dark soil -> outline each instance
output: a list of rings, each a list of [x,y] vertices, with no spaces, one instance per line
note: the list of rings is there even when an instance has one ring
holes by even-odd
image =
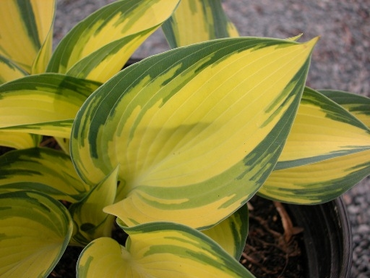
[[[284,207],[280,204],[255,196],[250,202],[249,234],[247,239],[245,248],[240,262],[258,278],[294,278],[305,277],[304,272],[305,261],[302,255],[303,237],[302,229],[295,227]]]
[[[48,278],[75,278],[76,276],[76,266],[79,255],[83,248],[79,247],[69,246],[66,250],[59,262],[54,269],[49,275]]]
[[[287,236],[289,233],[282,223],[288,219],[283,219],[286,215],[279,213],[274,202],[255,196],[250,202],[250,229],[244,252],[240,262],[254,274],[257,278],[297,278],[304,277],[304,262],[301,255],[302,235],[299,229],[293,227],[293,233],[299,234]],[[75,266],[82,248],[76,247],[68,247],[64,255],[54,270],[49,276],[49,278],[69,278],[76,277]],[[124,246],[126,237],[117,226],[115,227],[112,237]]]

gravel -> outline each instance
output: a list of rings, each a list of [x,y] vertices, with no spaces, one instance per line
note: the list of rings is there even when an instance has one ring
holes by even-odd
[[[319,42],[314,51],[310,71],[307,82],[308,86],[318,89],[337,89],[370,96],[370,2],[361,0],[286,0],[282,1],[270,0],[253,1],[249,0],[225,0],[223,4],[227,13],[238,29],[241,35],[250,36],[261,36],[283,38],[291,37],[303,33],[301,41],[305,41],[317,36],[321,37]],[[370,179],[366,178],[346,193],[343,198],[347,206],[352,229],[354,243],[353,266],[351,272],[351,277],[356,278],[370,277]],[[92,12],[114,0],[57,0],[57,8],[55,27],[55,44],[79,21]],[[160,29],[152,35],[135,53],[134,57],[141,58],[167,50],[168,46]]]

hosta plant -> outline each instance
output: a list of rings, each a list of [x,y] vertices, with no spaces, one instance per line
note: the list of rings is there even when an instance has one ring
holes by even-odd
[[[52,52],[51,45],[54,1],[0,1],[0,81],[0,144],[13,149],[0,156],[0,236],[0,277],[46,277],[52,270],[69,244],[83,246],[77,265],[77,277],[254,277],[239,261],[248,231],[248,211],[246,203],[256,194],[284,202],[302,204],[319,204],[336,198],[368,174],[370,165],[369,99],[345,92],[327,91],[320,92],[304,86],[312,52],[318,38],[300,44],[294,39],[240,37],[223,12],[220,0],[123,0],[107,5],[76,25]],[[161,25],[172,49],[145,59],[120,71],[137,47]],[[110,237],[114,221],[128,236],[125,246],[121,245]],[[59,143],[60,149],[45,148],[45,138],[52,137]]]

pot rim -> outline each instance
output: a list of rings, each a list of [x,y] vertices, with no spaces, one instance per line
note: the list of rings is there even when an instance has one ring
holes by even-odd
[[[347,210],[342,198],[342,196],[332,201],[318,205],[294,205],[290,204],[286,205],[287,209],[292,217],[292,221],[298,226],[304,228],[303,237],[304,245],[302,250],[307,260],[306,264],[307,272],[307,277],[318,278],[318,277],[337,278],[349,278],[351,272],[353,248],[352,235],[351,227]]]

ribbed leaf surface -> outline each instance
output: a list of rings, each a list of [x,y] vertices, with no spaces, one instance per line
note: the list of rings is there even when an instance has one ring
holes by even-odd
[[[104,82],[119,71],[130,57],[143,41],[161,25],[172,13],[180,0],[139,0],[135,1],[127,0],[121,0],[113,3],[102,8],[85,19],[76,25],[59,44],[53,55],[49,65],[47,71],[52,72],[66,73],[71,76]]]
[[[224,278],[231,277],[241,277],[245,278],[254,277],[249,271],[236,260],[225,252],[222,248],[213,241],[198,231],[185,226],[172,223],[164,223],[159,222],[141,225],[125,231],[130,235],[125,247],[121,246],[111,238],[101,238],[94,241],[86,247],[79,258],[78,267],[78,273],[77,277],[82,278],[87,277],[91,278],[98,277],[128,277],[132,278],[143,277],[179,278],[192,277]]]
[[[28,76],[7,83],[0,86],[0,105],[2,108],[0,111],[0,128],[5,128],[14,131],[19,131],[31,133],[69,138],[70,134],[71,125],[76,114],[81,105],[92,92],[100,86],[100,83],[76,78],[58,74],[41,74]]]
[[[106,83],[89,98],[77,115],[72,136],[71,154],[81,178],[94,185],[120,165],[119,178],[123,189],[119,191],[119,198],[124,200],[104,210],[118,216],[129,226],[155,220],[179,221],[193,227],[206,227],[216,224],[243,205],[259,188],[274,166],[287,136],[299,102],[309,63],[309,56],[316,40],[303,44],[281,40],[237,38],[212,41],[175,50],[149,58],[126,69]]]
[[[20,192],[4,193],[0,193],[0,276],[3,278],[11,278],[46,277],[52,270],[62,255],[68,244],[70,238],[72,234],[73,224],[68,212],[64,206],[57,201],[42,194],[33,192],[21,191]]]
[[[14,191],[27,189],[42,192],[57,199],[73,202],[79,201],[90,188],[80,180],[76,173],[69,156],[61,152],[46,148],[35,148],[9,152],[0,157],[0,191]]]
[[[364,124],[344,109],[318,92],[306,88],[299,109],[286,145],[273,172],[259,191],[264,196],[286,202],[314,204],[325,202],[334,199],[343,193],[370,173],[370,131]]]

